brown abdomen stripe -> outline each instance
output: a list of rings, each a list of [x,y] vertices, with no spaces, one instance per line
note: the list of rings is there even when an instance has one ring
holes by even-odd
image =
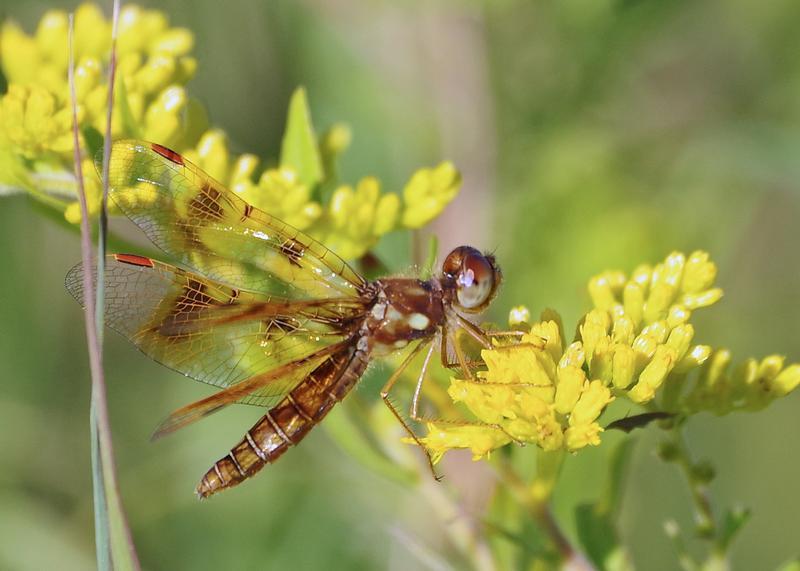
[[[196,490],[199,497],[203,498],[236,485],[255,474],[267,464],[275,461],[292,445],[299,443],[312,428],[318,424],[337,402],[343,398],[361,377],[367,367],[368,356],[355,348],[355,342],[345,346],[318,366],[277,405],[271,409],[246,433],[244,438],[225,457],[221,459],[203,476]]]

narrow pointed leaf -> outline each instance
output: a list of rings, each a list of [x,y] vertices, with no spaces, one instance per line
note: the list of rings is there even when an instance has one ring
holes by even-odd
[[[290,101],[285,132],[282,142],[280,158],[280,166],[290,168],[295,172],[302,183],[312,187],[321,181],[324,177],[322,162],[315,133],[312,123],[305,90],[304,88],[298,88],[292,96]]]

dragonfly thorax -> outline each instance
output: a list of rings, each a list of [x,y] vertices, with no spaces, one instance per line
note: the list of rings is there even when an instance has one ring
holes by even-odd
[[[444,312],[441,289],[436,287],[436,282],[401,278],[394,278],[376,281],[377,294],[368,314],[365,324],[368,334],[371,352],[378,355],[390,353],[404,347],[411,341],[432,336],[440,327],[444,320]]]

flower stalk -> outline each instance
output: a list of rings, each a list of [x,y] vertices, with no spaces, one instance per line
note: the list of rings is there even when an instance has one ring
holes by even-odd
[[[675,464],[679,469],[685,480],[690,492],[693,505],[697,536],[705,540],[711,540],[717,535],[717,526],[713,510],[708,482],[712,476],[704,464],[694,462],[685,439],[682,426],[676,425],[669,433],[668,440],[662,448],[661,455],[664,459]]]
[[[495,464],[501,483],[509,489],[520,504],[524,507],[526,512],[550,542],[562,561],[586,561],[585,557],[572,545],[555,518],[551,506],[552,494],[555,488],[564,458],[564,451],[545,451],[538,448],[537,453],[536,473],[529,484],[519,475],[512,462],[506,455],[499,454]],[[590,565],[585,569],[593,569]]]

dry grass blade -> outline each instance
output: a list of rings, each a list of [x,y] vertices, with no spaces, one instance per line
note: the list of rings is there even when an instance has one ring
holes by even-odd
[[[125,569],[138,570],[140,567],[128,525],[125,517],[117,484],[111,435],[106,396],[102,357],[102,339],[98,332],[102,331],[104,298],[102,288],[104,268],[98,264],[98,292],[94,291],[91,272],[92,264],[92,250],[88,208],[84,186],[74,73],[74,51],[73,47],[74,17],[70,14],[69,25],[69,79],[73,124],[74,163],[81,214],[81,246],[83,267],[85,320],[92,382],[91,423],[91,437],[97,559],[99,569]],[[115,0],[113,12],[113,26],[111,56],[109,71],[109,102],[106,141],[107,149],[110,142],[111,119],[116,52],[116,30],[119,17],[119,2]],[[100,235],[98,260],[103,261],[105,253],[105,199],[107,189],[104,176],[104,197],[101,210]]]

